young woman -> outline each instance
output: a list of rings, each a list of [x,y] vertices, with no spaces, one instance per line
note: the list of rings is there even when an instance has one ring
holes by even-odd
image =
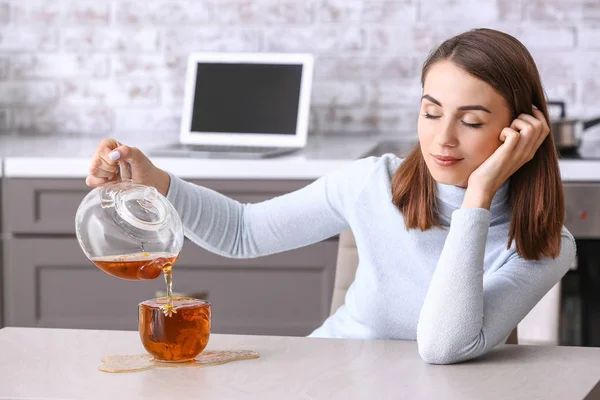
[[[131,163],[134,182],[154,186],[172,202],[183,219],[186,235],[200,246],[226,257],[247,258],[261,256],[312,244],[349,229],[355,234],[360,260],[355,280],[348,290],[344,305],[309,336],[347,338],[417,340],[420,355],[426,362],[440,364],[455,363],[479,356],[506,340],[511,331],[566,272],[575,258],[575,241],[563,226],[564,202],[557,157],[548,123],[547,107],[537,68],[527,49],[515,38],[494,30],[478,29],[453,37],[432,52],[424,64],[421,79],[423,90],[418,121],[419,145],[402,160],[393,154],[357,160],[323,177],[303,189],[257,204],[242,204],[206,188],[195,186],[155,167],[141,151],[109,139],[101,142],[94,156],[86,183],[93,187],[117,177],[119,159]]]

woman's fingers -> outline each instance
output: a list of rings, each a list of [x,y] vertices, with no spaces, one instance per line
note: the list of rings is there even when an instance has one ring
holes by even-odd
[[[528,161],[532,159],[543,141],[549,132],[545,119],[541,120],[527,114],[520,114],[517,119],[513,120],[510,127],[519,131],[521,135],[522,148],[524,157]],[[538,109],[533,112],[540,113]]]
[[[92,165],[89,169],[88,173],[92,176],[100,178],[112,179],[117,173],[119,169],[104,169],[100,166]]]
[[[502,130],[501,136],[505,136],[504,143],[500,148],[503,152],[504,155],[502,163],[503,167],[508,169],[510,171],[509,176],[513,174],[523,163],[523,156],[522,151],[517,150],[518,147],[523,139],[521,133],[517,130],[507,127]]]
[[[550,132],[550,128],[546,119],[544,115],[541,111],[536,108],[533,108],[532,113],[533,113],[532,117],[531,115],[523,114],[525,116],[529,118],[534,118],[542,124],[542,134],[546,135]]]
[[[527,114],[520,114],[518,118],[527,122],[533,126],[535,139],[533,144],[536,145],[536,151],[539,146],[538,143],[541,144],[550,131],[550,129],[544,116],[539,110],[533,109],[533,113],[537,116],[534,116]]]
[[[535,134],[535,128],[528,122],[522,119],[516,118],[518,119],[513,120],[509,128],[519,132],[520,136],[520,151],[527,159],[530,154],[533,147],[532,143],[535,143],[536,139]]]
[[[120,143],[114,139],[103,139],[100,143],[91,161],[88,173],[90,174],[86,179],[86,184],[89,186],[94,187],[113,179],[118,174],[119,168],[117,162],[111,161],[108,155],[112,150],[118,147]]]
[[[503,146],[502,144],[503,151],[510,152],[514,151],[515,148],[520,140],[520,134],[517,130],[507,127],[501,131],[500,140],[504,142]]]
[[[109,155],[116,149],[122,145],[119,142],[113,139],[103,139],[100,143],[97,149],[96,154],[106,165],[117,165],[116,161],[112,159]]]
[[[529,114],[522,113],[516,118],[522,120],[528,123],[534,128],[534,132],[542,135],[542,131],[544,127],[543,122]]]
[[[118,164],[116,162],[108,161],[108,162],[101,156],[97,154],[92,159],[89,169],[89,174],[93,176],[104,178],[112,178],[119,170]]]
[[[106,139],[102,139],[97,149],[97,151],[103,150],[106,149],[113,150],[119,146],[121,145],[116,139],[110,138],[104,138]]]
[[[90,187],[96,187],[109,181],[109,179],[104,178],[100,178],[90,175],[89,174],[86,178],[86,185]]]
[[[539,148],[546,138],[550,133],[551,130],[545,117],[543,113],[536,108],[534,108],[533,111],[533,116],[537,119],[542,122],[543,127],[542,131],[542,135],[539,138],[537,144],[537,148]]]
[[[92,159],[89,170],[89,176],[85,183],[96,186],[119,178],[121,170],[120,164],[128,164],[127,173],[132,175],[127,177],[133,179],[135,183],[153,182],[153,178],[149,176],[156,170],[151,161],[137,148],[124,145],[113,139],[104,139],[100,143]]]
[[[118,172],[119,168],[117,162],[108,161],[98,154],[96,154],[92,159],[89,170],[89,174],[105,177],[109,177],[113,175]]]
[[[149,163],[149,159],[137,148],[124,145],[121,145],[116,148],[107,154],[108,159],[109,158],[110,162],[115,163],[119,160],[123,160],[127,162],[132,165],[137,165]]]

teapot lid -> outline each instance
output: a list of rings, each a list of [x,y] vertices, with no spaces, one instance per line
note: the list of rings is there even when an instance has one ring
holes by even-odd
[[[163,197],[158,195],[156,188],[137,184],[129,184],[116,193],[114,205],[117,213],[124,221],[137,228],[148,231],[156,231],[162,228],[164,224],[168,219],[169,213],[169,209],[168,205]]]

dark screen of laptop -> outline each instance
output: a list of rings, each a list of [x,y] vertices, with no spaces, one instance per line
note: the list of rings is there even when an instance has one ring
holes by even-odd
[[[191,126],[192,132],[239,133],[295,134],[297,121],[302,71],[302,65],[286,64],[256,64],[198,63]]]

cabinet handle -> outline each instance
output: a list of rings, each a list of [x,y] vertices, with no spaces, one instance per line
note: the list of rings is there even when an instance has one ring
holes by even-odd
[[[208,299],[209,295],[208,291],[203,291],[199,292],[172,292],[173,296],[184,297],[188,297],[197,299],[206,300]],[[155,293],[155,297],[165,297],[168,295],[167,294],[166,290],[157,290]]]

